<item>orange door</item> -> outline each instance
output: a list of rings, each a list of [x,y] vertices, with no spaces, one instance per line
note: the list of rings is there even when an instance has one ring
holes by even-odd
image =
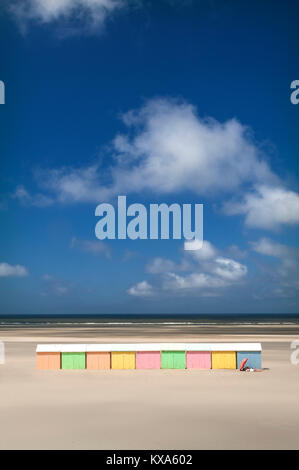
[[[86,368],[91,370],[106,369],[110,369],[110,353],[108,352],[87,352],[86,357]]]
[[[37,369],[42,370],[48,370],[53,369],[51,370],[60,369],[61,367],[60,352],[38,352],[36,358],[36,365]]]

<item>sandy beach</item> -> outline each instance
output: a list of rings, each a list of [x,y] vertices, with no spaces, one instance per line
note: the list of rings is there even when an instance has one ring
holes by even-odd
[[[298,325],[263,326],[259,325],[241,326],[166,326],[141,325],[137,326],[126,326],[43,328],[1,328],[0,338],[5,344],[5,364],[0,365],[0,449],[299,449],[299,420],[299,366],[292,365],[290,343],[299,338]],[[261,342],[263,347],[263,373],[243,373],[236,371],[163,370],[53,371],[37,371],[35,365],[35,349],[37,343],[74,342],[131,342],[168,341]]]

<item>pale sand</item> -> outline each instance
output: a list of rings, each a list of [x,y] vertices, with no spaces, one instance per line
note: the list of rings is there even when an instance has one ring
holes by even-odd
[[[290,342],[299,338],[298,327],[287,326],[283,328],[252,327],[248,328],[203,327],[138,327],[1,329],[0,340],[5,341],[6,363],[0,366],[0,449],[299,449],[299,365],[295,366],[290,363]],[[266,370],[260,373],[243,373],[236,371],[157,370],[149,371],[41,371],[35,370],[35,350],[37,342],[131,342],[142,341],[261,341],[263,346],[263,366]]]

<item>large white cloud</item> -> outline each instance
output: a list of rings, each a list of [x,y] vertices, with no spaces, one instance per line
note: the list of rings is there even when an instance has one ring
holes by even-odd
[[[11,265],[5,262],[1,262],[3,263],[0,263],[0,277],[23,277],[28,275],[28,271],[27,270],[24,266],[20,265]]]
[[[143,191],[148,190],[160,193],[175,193],[188,190],[204,196],[223,192],[231,193],[246,182],[257,181],[272,181],[274,177],[267,164],[261,157],[257,148],[250,139],[247,128],[234,119],[221,123],[212,119],[204,119],[199,117],[195,107],[188,103],[164,99],[158,99],[150,101],[138,111],[131,111],[124,116],[124,122],[130,130],[127,134],[118,135],[114,140],[114,146],[118,161],[118,165],[113,172],[114,186],[119,190]]]
[[[169,99],[155,99],[146,103],[140,110],[130,111],[123,116],[123,120],[128,129],[128,133],[116,135],[110,148],[114,158],[114,163],[104,171],[99,164],[95,164],[79,168],[66,167],[40,171],[37,176],[42,188],[52,194],[53,201],[68,202],[99,202],[103,199],[122,193],[148,191],[157,194],[169,194],[190,191],[200,195],[231,194],[243,184],[258,181],[274,181],[275,177],[262,157],[258,149],[251,140],[246,127],[234,119],[221,123],[212,119],[203,119],[198,116],[195,107],[187,103]]]
[[[247,128],[235,119],[221,123],[213,119],[200,117],[195,107],[186,102],[170,99],[153,99],[144,104],[139,110],[132,110],[123,115],[123,121],[127,129],[125,133],[119,134],[114,138],[110,146],[111,166],[103,168],[98,162],[81,167],[65,167],[42,170],[35,174],[39,188],[36,195],[30,195],[24,187],[18,187],[15,196],[24,202],[41,206],[55,203],[104,202],[118,195],[132,193],[154,195],[177,195],[188,192],[218,201],[220,197],[229,201],[234,195],[234,201],[224,203],[224,211],[229,215],[245,215],[245,221],[248,226],[272,229],[284,224],[299,224],[299,194],[285,188],[279,178],[273,174],[264,156],[251,138]]]

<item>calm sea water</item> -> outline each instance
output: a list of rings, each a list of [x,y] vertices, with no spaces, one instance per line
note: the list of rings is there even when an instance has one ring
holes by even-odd
[[[108,315],[102,314],[100,315],[77,315],[67,316],[59,315],[41,316],[35,315],[31,316],[19,315],[9,315],[11,316],[0,315],[0,328],[9,326],[22,327],[46,327],[50,326],[54,327],[73,326],[85,326],[132,325],[197,325],[218,325],[222,324],[241,325],[299,325],[299,314],[279,314],[257,315],[258,314],[246,315],[237,314],[231,315],[206,315],[202,314],[184,315],[147,315],[143,314],[121,315]]]

